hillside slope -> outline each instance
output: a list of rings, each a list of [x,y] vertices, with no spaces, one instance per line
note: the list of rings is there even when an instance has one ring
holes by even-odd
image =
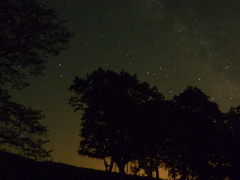
[[[30,159],[13,154],[5,152],[0,152],[0,180],[11,180],[18,179],[31,180],[29,179],[36,180],[50,179],[53,180],[109,180],[115,180],[119,179],[118,173],[110,173],[98,170],[77,167],[65,164],[53,162],[46,162],[48,161],[41,162]],[[124,179],[129,180],[143,180],[148,179],[145,177],[140,177],[127,175]]]

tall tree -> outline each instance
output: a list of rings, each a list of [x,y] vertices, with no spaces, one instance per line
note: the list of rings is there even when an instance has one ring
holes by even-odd
[[[217,139],[218,121],[222,115],[216,103],[209,101],[209,96],[205,95],[201,90],[196,87],[189,87],[180,94],[180,95],[173,98],[175,105],[177,109],[177,116],[173,122],[172,126],[176,126],[175,131],[175,136],[176,137],[172,136],[172,142],[169,147],[174,150],[172,151],[173,158],[167,158],[170,160],[170,164],[174,164],[175,169],[181,177],[181,179],[186,179],[191,177],[201,179],[208,179],[212,177],[214,173],[213,170],[214,158],[217,152]]]
[[[45,151],[41,146],[48,141],[46,136],[47,130],[45,126],[40,125],[39,120],[44,117],[40,112],[11,101],[10,91],[5,90],[11,88],[21,89],[30,85],[26,81],[29,76],[42,74],[46,64],[47,58],[52,55],[57,55],[67,47],[68,40],[71,35],[65,27],[65,21],[61,19],[53,9],[46,8],[44,4],[40,4],[35,0],[9,0],[1,2],[0,11],[0,24],[1,28],[0,33],[0,121],[1,127],[0,138],[1,148],[8,146],[12,146],[21,150],[30,157],[48,156],[50,151]]]
[[[75,92],[70,99],[70,104],[75,107],[75,111],[79,110],[83,110],[83,114],[82,118],[80,135],[83,139],[80,141],[79,154],[94,158],[103,159],[110,156],[114,162],[118,165],[120,174],[124,174],[124,166],[130,161],[134,160],[134,154],[137,144],[135,143],[137,138],[135,132],[135,128],[138,123],[139,115],[139,105],[144,102],[159,95],[156,88],[149,88],[148,84],[139,82],[136,75],[131,75],[123,70],[119,74],[113,71],[108,70],[106,71],[100,68],[99,69],[86,76],[86,78],[82,78],[76,77],[69,90]]]

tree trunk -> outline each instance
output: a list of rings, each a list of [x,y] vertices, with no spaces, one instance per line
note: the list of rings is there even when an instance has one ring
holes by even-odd
[[[120,162],[114,162],[117,164],[119,171],[119,176],[120,180],[124,180],[125,171],[124,170],[126,163]]]
[[[124,169],[125,165],[124,163],[119,163],[117,164],[119,169],[119,174],[120,174],[124,175],[125,173]]]
[[[149,171],[149,177],[152,178],[153,174],[153,157],[151,155],[150,160],[150,171],[149,169],[150,173]]]
[[[108,165],[105,158],[103,158],[104,163],[106,171],[108,171]]]
[[[171,171],[170,169],[170,174],[169,175],[174,179],[172,180],[176,180],[176,172],[174,167],[172,167]]]
[[[158,159],[156,154],[156,179],[159,179],[159,171],[158,166],[159,164]]]
[[[156,165],[156,179],[159,179],[159,172],[158,165]]]
[[[111,157],[111,162],[109,168],[109,172],[112,172],[113,167],[114,163],[112,158]]]
[[[108,164],[105,158],[103,158],[106,171],[108,172],[112,172],[113,166],[113,161],[111,157],[111,160],[110,165]]]

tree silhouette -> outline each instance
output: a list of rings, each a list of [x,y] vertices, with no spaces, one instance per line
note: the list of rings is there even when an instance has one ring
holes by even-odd
[[[163,151],[167,137],[167,131],[168,129],[166,125],[169,117],[169,108],[171,108],[169,101],[165,101],[162,95],[159,94],[158,99],[152,99],[142,104],[141,107],[140,117],[141,121],[139,122],[138,137],[139,142],[137,154],[137,158],[140,166],[146,173],[149,177],[153,177],[153,172],[156,172],[156,178],[159,179],[159,173],[158,168],[163,165],[164,155]]]
[[[0,24],[1,28],[0,33],[0,112],[0,138],[1,148],[9,146],[19,149],[26,155],[30,157],[44,157],[48,156],[50,151],[46,151],[41,146],[48,141],[46,136],[47,130],[45,126],[40,125],[39,121],[43,116],[40,111],[37,111],[23,106],[10,100],[11,98],[10,93],[6,89],[12,88],[21,89],[30,85],[25,81],[29,76],[43,74],[42,72],[44,68],[48,57],[52,55],[57,55],[67,47],[68,40],[71,35],[65,27],[65,21],[60,18],[53,9],[46,8],[44,4],[37,3],[37,0],[8,0],[1,2],[0,11]]]
[[[81,123],[82,128],[80,134],[83,139],[80,141],[79,154],[94,158],[103,159],[107,157],[111,157],[113,161],[117,164],[120,174],[124,174],[124,168],[127,163],[134,160],[134,156],[137,146],[137,140],[136,127],[139,123],[140,105],[141,104],[159,95],[156,88],[149,88],[148,84],[139,82],[136,75],[133,76],[122,70],[119,74],[113,71],[108,70],[106,71],[100,68],[99,69],[87,75],[85,79],[77,77],[75,79],[69,90],[76,93],[70,99],[70,104],[75,107],[75,111],[79,110],[83,110],[82,122]]]
[[[175,128],[175,136],[176,137],[172,136],[172,142],[169,147],[173,150],[171,154],[173,157],[167,159],[170,160],[169,164],[173,166],[172,170],[177,171],[181,177],[180,179],[194,178],[201,179],[210,179],[214,174],[212,166],[215,162],[214,158],[217,152],[217,141],[216,137],[218,128],[218,122],[220,116],[221,118],[221,113],[216,103],[209,101],[209,96],[206,96],[201,90],[196,87],[189,87],[178,96],[175,96],[173,99],[178,112],[177,113],[178,117],[172,122],[179,128]]]
[[[157,88],[149,88],[148,83],[140,83],[137,79],[136,75],[132,76],[122,70],[119,74],[113,71],[105,71],[100,68],[83,78],[76,77],[69,89],[69,90],[75,93],[71,96],[69,103],[75,108],[75,111],[82,110],[83,112],[80,134],[82,140],[80,141],[79,154],[93,158],[103,159],[106,165],[107,170],[111,169],[113,161],[118,165],[120,174],[124,174],[124,167],[130,161],[134,162],[132,169],[136,175],[141,168],[150,178],[155,170],[157,179],[159,177],[158,167],[162,167],[169,171],[169,175],[175,179],[178,175],[181,180],[194,179],[198,180],[209,179],[217,179],[222,180],[228,177],[231,179],[238,179],[240,141],[239,118],[240,107],[230,109],[229,113],[223,114],[219,109],[217,103],[209,101],[209,96],[205,95],[201,90],[196,87],[187,87],[181,94],[173,97],[173,100],[164,100],[164,97],[158,92]],[[105,158],[111,158],[111,165],[107,165]]]
[[[223,165],[220,170],[221,170],[222,174],[224,173],[225,177],[229,177],[229,179],[234,179],[232,180],[239,179],[240,177],[239,173],[240,165],[240,154],[239,156],[240,148],[240,106],[236,106],[238,107],[231,107],[229,112],[225,114],[224,123],[224,127],[221,128],[222,132],[220,141],[220,147],[221,157],[220,161]]]
[[[0,86],[10,82],[15,88],[21,88],[29,85],[24,81],[28,75],[37,75],[42,74],[42,71],[45,67],[46,59],[51,55],[58,55],[61,51],[67,47],[68,40],[71,35],[64,26],[66,22],[60,18],[53,9],[45,8],[45,4],[40,4],[33,0],[10,0],[6,1],[2,1],[0,9],[0,27],[1,25],[0,35]]]
[[[25,156],[37,159],[40,158],[44,158],[50,156],[51,151],[47,151],[41,147],[42,145],[48,142],[47,137],[47,130],[46,126],[42,126],[39,122],[39,120],[44,117],[41,115],[41,111],[37,111],[30,108],[26,108],[23,106],[14,102],[12,102],[4,97],[6,99],[1,98],[1,102],[0,117],[1,121],[0,122],[0,143],[3,144],[2,147],[3,149],[9,147],[9,146],[21,151],[21,154]],[[3,95],[4,93],[2,90],[1,92]]]

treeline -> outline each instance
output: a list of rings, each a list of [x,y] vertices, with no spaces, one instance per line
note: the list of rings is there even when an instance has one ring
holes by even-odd
[[[113,71],[100,69],[95,71],[83,78],[76,77],[69,89],[73,94],[70,99],[70,103],[75,109],[75,111],[81,110],[82,114],[80,134],[81,138],[80,145],[78,150],[79,154],[90,157],[104,160],[107,171],[111,171],[114,163],[118,166],[120,174],[124,175],[124,168],[127,163],[132,162],[133,166],[131,168],[136,175],[141,169],[151,178],[154,172],[159,179],[159,167],[163,168],[169,172],[169,176],[174,179],[178,178],[182,180],[195,179],[199,180],[214,179],[219,180],[227,178],[233,180],[240,179],[239,171],[240,167],[240,123],[239,119],[240,107],[231,107],[229,113],[224,113],[220,111],[217,103],[210,101],[208,96],[196,87],[189,86],[181,93],[175,96],[170,100],[166,100],[156,87],[150,87],[148,83],[144,82],[139,82],[136,75],[132,75],[122,70],[119,74]],[[108,158],[112,159],[110,165],[105,161]]]

